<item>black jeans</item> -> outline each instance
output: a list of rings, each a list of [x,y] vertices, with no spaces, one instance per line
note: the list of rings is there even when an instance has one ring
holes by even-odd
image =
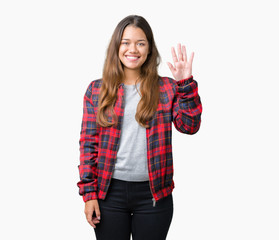
[[[168,196],[157,201],[153,208],[152,194],[149,185],[149,181],[137,182],[124,181],[112,178],[105,200],[98,199],[101,215],[101,219],[94,229],[97,240],[129,240],[132,233],[132,240],[165,240],[172,220],[173,212],[173,199],[172,194],[168,195]]]

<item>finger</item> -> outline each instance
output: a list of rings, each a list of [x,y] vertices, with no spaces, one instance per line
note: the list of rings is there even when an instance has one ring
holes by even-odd
[[[95,211],[97,219],[100,220],[101,219],[101,215],[99,205],[96,205],[95,207]]]
[[[87,214],[86,217],[87,220],[90,225],[94,228],[96,228],[95,224],[93,222],[92,218],[92,214]]]
[[[93,218],[92,222],[93,220],[93,224],[97,224],[100,223],[100,220],[96,219],[98,218]]]
[[[179,61],[183,61],[183,57],[181,49],[181,45],[180,42],[177,46],[178,52]]]
[[[187,62],[187,59],[186,48],[184,44],[182,47],[182,52],[184,61]]]
[[[178,62],[178,61],[174,47],[172,47],[171,50],[174,63],[177,62]]]
[[[194,52],[193,51],[190,57],[190,60],[189,61],[192,66],[192,64],[194,56]]]
[[[171,63],[167,62],[167,64],[169,67],[172,73],[176,70],[175,69]]]

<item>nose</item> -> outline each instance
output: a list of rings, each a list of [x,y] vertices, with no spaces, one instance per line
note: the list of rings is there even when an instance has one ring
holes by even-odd
[[[130,49],[128,50],[132,53],[136,53],[138,51],[136,45],[137,44],[130,44]]]

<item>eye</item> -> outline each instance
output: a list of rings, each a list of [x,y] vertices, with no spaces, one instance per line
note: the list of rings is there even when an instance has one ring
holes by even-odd
[[[138,43],[138,45],[142,46],[146,46],[145,45],[144,43]]]
[[[123,45],[128,45],[128,42],[122,42]]]

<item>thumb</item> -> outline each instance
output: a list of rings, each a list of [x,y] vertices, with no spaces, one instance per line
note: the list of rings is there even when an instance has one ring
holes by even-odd
[[[175,72],[175,69],[171,63],[169,62],[167,62],[167,64],[173,74],[174,70]]]

